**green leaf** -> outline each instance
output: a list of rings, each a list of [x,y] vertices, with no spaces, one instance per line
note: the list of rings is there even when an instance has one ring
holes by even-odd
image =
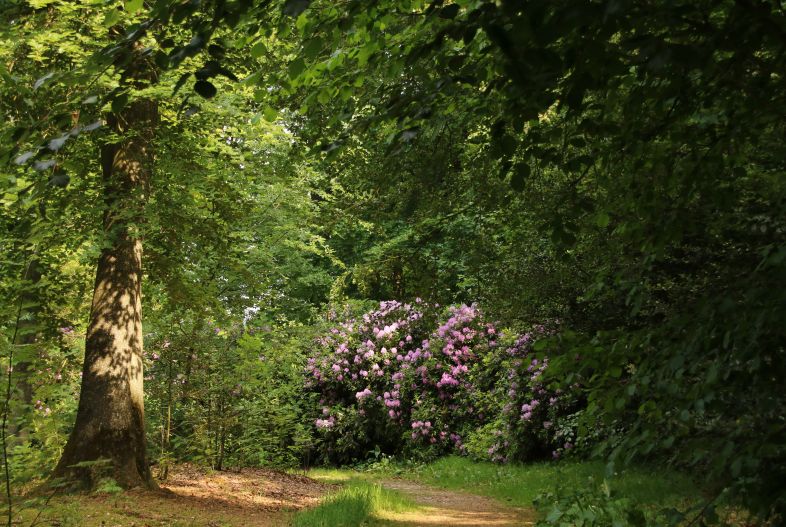
[[[121,15],[120,11],[116,9],[109,9],[106,13],[102,22],[102,26],[106,28],[111,27],[115,25],[120,21]]]
[[[318,93],[317,98],[318,102],[322,104],[326,104],[331,101],[331,97],[329,92],[327,89],[323,89]]]
[[[282,8],[282,13],[287,16],[294,17],[298,17],[302,13],[308,8],[310,4],[310,0],[286,0]]]
[[[313,60],[322,50],[324,46],[322,39],[318,37],[315,37],[310,39],[304,44],[303,49],[303,56],[308,60]]]
[[[512,136],[508,134],[503,135],[498,142],[498,146],[501,152],[505,155],[510,156],[514,154],[518,145],[518,141]]]
[[[225,56],[225,50],[222,46],[215,44],[210,44],[208,47],[208,53],[213,57],[219,60],[223,59]]]
[[[65,134],[53,139],[49,141],[47,145],[50,150],[56,151],[63,147],[69,138],[71,134]]]
[[[18,165],[20,165],[25,164],[25,163],[36,155],[36,151],[29,151],[19,155],[14,159],[14,163]]]
[[[70,176],[65,172],[61,170],[57,170],[49,179],[49,184],[56,187],[63,188],[67,187],[70,181]]]
[[[155,53],[154,60],[157,66],[162,69],[168,69],[170,62],[170,57],[164,52],[159,50]]]
[[[301,58],[297,58],[289,64],[288,69],[288,74],[290,79],[293,80],[297,78],[305,69],[305,61]]]
[[[33,86],[33,89],[36,90],[40,88],[42,86],[50,79],[54,76],[54,72],[50,72],[36,80]]]
[[[56,161],[52,159],[48,159],[44,160],[38,161],[34,163],[34,169],[38,172],[48,170],[56,165]]]
[[[546,517],[546,521],[549,522],[555,522],[560,519],[563,515],[563,511],[558,508],[559,507],[554,507],[549,513]]]
[[[459,12],[460,8],[459,4],[451,4],[446,6],[439,11],[439,17],[445,19],[452,19],[456,17]]]
[[[523,162],[519,162],[514,166],[510,181],[511,188],[519,193],[524,190],[526,181],[530,174],[531,170],[528,164]]]
[[[253,58],[259,58],[267,53],[267,47],[263,42],[259,42],[253,46],[250,52]]]
[[[173,95],[175,95],[185,83],[191,75],[191,73],[183,73],[176,83],[173,90]]]
[[[415,139],[419,132],[419,127],[413,127],[402,132],[400,137],[403,142],[409,142]]]
[[[278,115],[278,113],[275,109],[270,106],[266,106],[263,111],[263,117],[266,121],[271,122],[275,121]]]
[[[206,80],[198,80],[194,85],[194,91],[204,98],[209,99],[213,97],[217,94],[217,90],[215,86],[210,82]]]
[[[734,459],[734,460],[731,465],[731,473],[733,477],[737,477],[740,474],[742,466],[742,458],[737,457],[739,458]]]
[[[116,96],[112,101],[111,106],[112,112],[118,113],[128,104],[129,100],[129,95],[126,91]]]
[[[143,5],[143,0],[126,0],[125,5],[125,10],[132,15],[142,9]]]

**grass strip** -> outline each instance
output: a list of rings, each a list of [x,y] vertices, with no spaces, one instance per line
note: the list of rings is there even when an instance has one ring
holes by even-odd
[[[539,494],[552,491],[557,488],[582,489],[599,486],[606,480],[613,494],[645,505],[674,506],[701,500],[700,489],[684,474],[661,468],[654,470],[647,467],[633,467],[619,470],[607,478],[604,462],[547,462],[522,465],[501,465],[473,461],[462,457],[453,456],[440,459],[412,471],[410,476],[422,482],[449,489],[466,490],[492,497],[510,505],[522,507],[532,507],[533,501]]]
[[[381,485],[359,479],[350,479],[341,489],[327,497],[318,507],[300,512],[295,517],[293,527],[329,527],[338,526],[347,527],[372,526],[383,526],[388,524],[379,516],[389,513],[403,512],[416,509],[418,506],[399,493],[385,489]],[[326,475],[323,479],[329,481],[335,481],[340,478],[333,478]]]

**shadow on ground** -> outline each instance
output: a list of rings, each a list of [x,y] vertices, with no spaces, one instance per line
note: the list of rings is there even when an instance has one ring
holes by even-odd
[[[289,525],[294,514],[299,510],[317,505],[322,497],[337,487],[302,476],[263,469],[244,469],[240,471],[211,472],[195,467],[184,465],[174,468],[166,482],[159,482],[161,491],[153,491],[137,489],[117,494],[79,495],[59,496],[52,500],[37,521],[37,525],[49,525],[61,527],[101,526],[106,527],[276,527]],[[35,516],[35,511],[28,510],[23,517]]]

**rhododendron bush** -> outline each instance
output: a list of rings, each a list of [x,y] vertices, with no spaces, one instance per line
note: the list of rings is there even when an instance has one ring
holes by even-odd
[[[460,305],[443,309],[417,299],[412,304],[386,300],[375,310],[339,322],[325,335],[318,339],[306,367],[306,388],[319,394],[319,414],[314,423],[321,441],[319,451],[325,461],[344,463],[364,458],[372,451],[391,454],[432,455],[447,452],[467,453],[466,437],[474,436],[473,444],[484,443],[477,435],[486,433],[488,446],[481,457],[504,462],[519,453],[540,453],[556,439],[546,419],[555,419],[560,399],[557,393],[549,393],[538,379],[548,362],[527,356],[535,332],[514,338],[505,337],[494,324],[486,320],[476,305]],[[523,448],[519,443],[524,440],[539,444],[538,448]],[[540,428],[541,434],[522,433],[533,428]]]
[[[538,357],[532,348],[535,342],[549,333],[545,327],[538,325],[528,332],[514,337],[504,349],[499,349],[483,364],[487,371],[482,374],[486,379],[484,399],[487,413],[495,417],[471,435],[468,445],[472,456],[497,462],[520,461],[549,457],[556,459],[572,452],[575,446],[576,430],[574,414],[582,409],[583,403],[576,389],[548,388],[543,375],[548,366],[548,357]]]

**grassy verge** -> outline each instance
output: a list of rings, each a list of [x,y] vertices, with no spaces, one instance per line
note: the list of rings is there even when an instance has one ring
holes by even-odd
[[[332,483],[343,483],[344,487],[324,500],[318,507],[298,513],[294,519],[293,527],[357,527],[362,526],[379,527],[389,525],[383,518],[386,513],[406,512],[418,508],[415,504],[400,494],[383,488],[378,484],[353,477],[351,472],[338,470],[318,470],[308,474],[313,478]]]
[[[476,462],[460,457],[447,457],[409,472],[409,476],[423,482],[448,489],[465,490],[492,497],[504,503],[520,507],[532,507],[533,501],[540,494],[553,491],[558,488],[579,490],[599,488],[606,480],[612,494],[648,506],[679,506],[699,501],[701,497],[699,488],[685,475],[660,468],[637,467],[620,470],[606,479],[605,466],[602,462],[548,462],[523,465],[500,465]]]

